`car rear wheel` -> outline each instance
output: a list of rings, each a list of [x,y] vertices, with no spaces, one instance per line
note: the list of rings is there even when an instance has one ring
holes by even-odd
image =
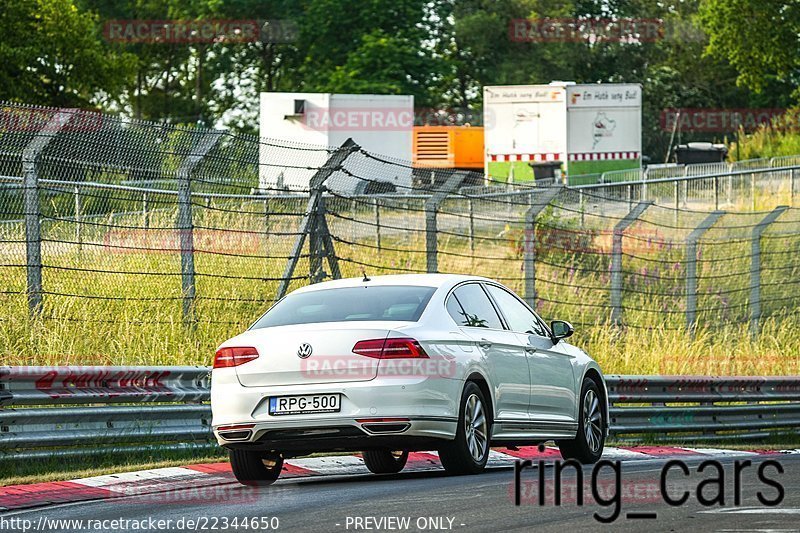
[[[592,378],[586,378],[582,384],[578,430],[576,438],[572,440],[557,442],[563,459],[573,459],[585,464],[591,464],[597,462],[602,455],[606,432],[606,423],[598,385]]]
[[[468,382],[462,394],[460,406],[458,426],[455,439],[439,450],[439,456],[443,466],[448,473],[455,474],[478,474],[485,468],[489,454],[489,443],[491,428],[491,415],[488,409],[488,405],[479,387],[474,382]]]
[[[366,466],[372,473],[379,474],[387,474],[398,473],[403,469],[407,462],[409,454],[408,451],[372,450],[363,451],[363,459]]]
[[[269,485],[275,482],[278,478],[281,472],[283,465],[283,459],[279,454],[259,451],[241,450],[230,450],[230,459],[232,470],[237,480],[241,483],[247,485]]]

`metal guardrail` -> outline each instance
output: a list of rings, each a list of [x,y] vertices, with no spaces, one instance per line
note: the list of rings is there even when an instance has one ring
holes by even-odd
[[[618,440],[691,440],[755,439],[800,433],[800,376],[786,377],[607,376],[606,381],[609,393],[611,434]]]
[[[209,367],[0,367],[0,460],[138,452],[148,450],[173,450],[214,447],[209,400]],[[754,377],[628,376],[606,376],[610,404],[610,433],[615,440],[635,442],[752,439],[800,433],[800,377]]]
[[[141,452],[149,449],[174,450],[211,446],[210,409],[207,403],[210,395],[209,368],[201,367],[0,367],[0,458],[28,459],[79,455],[87,453],[98,454]]]

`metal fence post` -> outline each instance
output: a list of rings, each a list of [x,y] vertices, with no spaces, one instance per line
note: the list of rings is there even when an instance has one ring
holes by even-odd
[[[645,175],[640,186],[641,187],[640,192],[640,201],[643,201],[642,202],[647,200],[648,192],[648,187],[646,179]]]
[[[361,149],[351,138],[348,138],[315,173],[309,181],[309,197],[304,215],[299,228],[289,259],[278,288],[276,299],[282,298],[287,292],[307,238],[309,239],[310,267],[309,275],[312,282],[319,277],[321,272],[313,270],[314,267],[321,268],[321,261],[315,265],[316,258],[321,252],[327,256],[334,277],[339,277],[338,266],[332,247],[332,241],[324,218],[325,207],[318,205],[323,201],[324,184],[331,175],[341,169],[344,162],[352,153]],[[320,239],[325,251],[320,252]]]
[[[271,230],[270,209],[270,202],[267,198],[263,201],[264,213],[264,242],[267,243],[269,239],[269,234]]]
[[[782,213],[788,209],[788,206],[778,206],[761,220],[752,230],[750,280],[750,323],[751,335],[757,336],[760,328],[759,323],[761,315],[761,238],[767,227],[775,221]]]
[[[222,132],[212,132],[205,135],[200,139],[180,165],[176,173],[178,189],[177,197],[178,207],[178,212],[176,220],[176,228],[179,233],[181,263],[182,310],[184,323],[191,326],[195,324],[195,310],[194,306],[196,295],[192,209],[191,190],[191,177],[194,170],[222,136]]]
[[[715,177],[714,180],[714,186],[715,206],[715,210],[719,210],[720,204],[720,184],[719,177]]]
[[[622,308],[622,239],[625,230],[643,214],[643,212],[653,203],[648,201],[639,203],[621,220],[616,224],[613,231],[612,242],[611,283],[610,299],[611,301],[611,322],[617,325],[621,324]]]
[[[794,206],[795,186],[795,168],[793,167],[790,171],[790,205]]]
[[[23,193],[27,265],[27,284],[26,289],[30,316],[34,317],[41,309],[43,300],[41,240],[40,210],[38,182],[38,158],[47,145],[70,119],[72,113],[58,111],[27,145],[22,151]]]
[[[468,229],[468,233],[470,252],[474,253],[475,249],[474,242],[474,230],[475,232],[474,223],[474,208],[473,201],[471,198],[467,200],[468,204],[469,222]]]
[[[375,197],[374,202],[374,212],[376,231],[376,245],[378,250],[381,251],[381,235],[380,208],[379,199]]]
[[[535,274],[535,229],[537,217],[563,189],[559,184],[544,191],[534,200],[533,205],[526,210],[524,222],[525,222],[523,241],[523,265],[525,292],[525,299],[531,308],[536,309]]]
[[[142,199],[142,215],[143,219],[142,221],[144,229],[148,229],[150,220],[149,212],[148,197],[147,192],[143,192]]]
[[[632,184],[629,183],[627,186],[628,205],[629,203],[628,209],[631,210],[633,206],[634,197],[633,188]]]
[[[74,215],[76,227],[76,240],[79,252],[82,248],[82,201],[79,186],[74,186]]]
[[[453,172],[439,190],[435,191],[425,202],[426,241],[426,271],[429,273],[438,273],[438,239],[437,216],[439,207],[442,201],[453,191],[460,186],[463,180],[467,177],[467,173],[460,171]]]
[[[707,216],[690,234],[686,241],[686,314],[687,328],[692,335],[694,333],[696,322],[697,294],[697,244],[702,235],[714,225],[720,217],[724,215],[725,211],[715,211]]]

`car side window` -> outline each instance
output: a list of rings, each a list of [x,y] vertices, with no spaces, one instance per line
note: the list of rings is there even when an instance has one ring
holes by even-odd
[[[494,285],[487,285],[486,288],[496,302],[507,321],[511,330],[521,333],[535,334],[547,338],[548,334],[535,314],[515,296],[506,290]]]
[[[504,329],[501,320],[488,297],[481,287],[475,283],[470,283],[457,288],[449,298],[447,304],[448,311],[459,326],[474,327],[480,327],[496,329]],[[454,300],[456,304],[451,304],[450,300]]]

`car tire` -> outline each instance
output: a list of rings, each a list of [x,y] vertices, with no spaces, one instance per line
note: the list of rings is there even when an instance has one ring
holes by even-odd
[[[458,424],[455,439],[439,449],[439,457],[444,468],[448,473],[458,475],[480,473],[485,467],[489,457],[491,428],[491,412],[483,394],[479,387],[473,382],[468,382],[463,390],[460,402]]]
[[[392,474],[400,472],[406,465],[409,455],[408,451],[372,450],[363,451],[362,457],[366,466],[372,473],[379,474]]]
[[[583,380],[579,406],[578,431],[575,439],[557,442],[562,456],[566,460],[572,459],[584,464],[592,464],[598,461],[602,455],[606,433],[606,421],[599,386],[593,379],[587,377]]]
[[[229,454],[232,470],[236,478],[241,484],[261,486],[269,485],[275,482],[280,475],[283,465],[283,458],[278,454],[259,451],[243,450],[230,450]]]

